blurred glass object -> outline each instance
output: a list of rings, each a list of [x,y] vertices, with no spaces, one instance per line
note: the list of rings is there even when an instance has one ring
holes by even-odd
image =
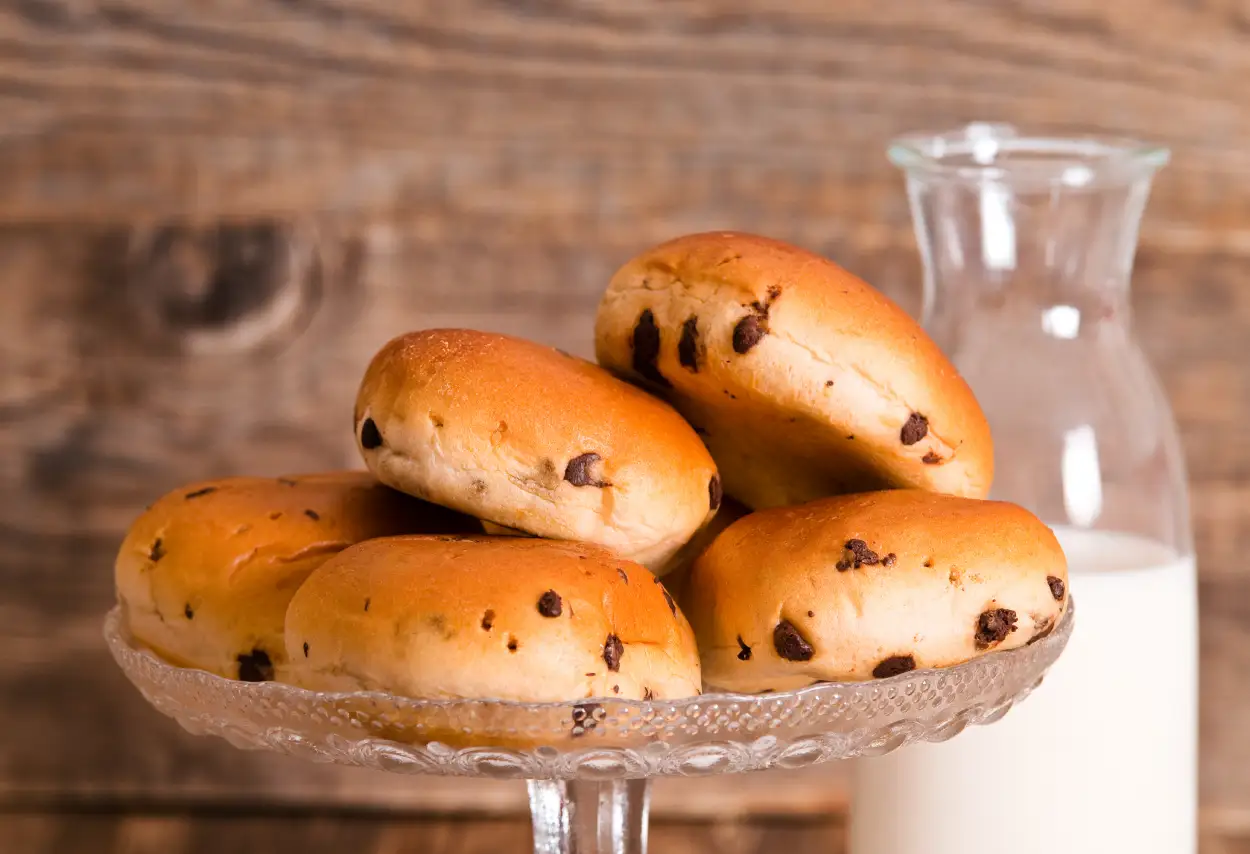
[[[1028,137],[1005,125],[975,124],[951,133],[912,135],[894,140],[888,157],[903,170],[924,268],[923,324],[956,365],[979,398],[993,430],[997,460],[993,498],[1023,504],[1054,528],[1068,555],[1072,593],[1082,612],[1069,649],[1033,697],[995,726],[861,763],[855,775],[852,829],[852,854],[953,854],[1008,840],[1013,854],[1056,851],[1179,854],[1196,851],[1197,643],[1196,580],[1185,469],[1176,425],[1168,403],[1133,334],[1128,290],[1140,222],[1154,174],[1170,156],[1161,148],[1118,139]]]

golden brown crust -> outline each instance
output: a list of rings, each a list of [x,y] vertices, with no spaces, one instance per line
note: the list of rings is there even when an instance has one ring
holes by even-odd
[[[829,498],[798,506],[756,512],[731,525],[695,563],[682,600],[700,645],[706,683],[719,689],[754,692],[797,688],[815,681],[864,680],[920,668],[951,666],[992,650],[1022,646],[1054,626],[1066,605],[1067,568],[1063,551],[1051,530],[1026,510],[1008,503],[958,498],[914,490],[897,490]]]
[[[718,463],[728,493],[755,507],[782,506],[833,494],[893,487],[912,487],[970,497],[988,495],[993,469],[992,442],[987,422],[969,387],[919,325],[887,297],[827,259],[777,241],[752,235],[718,232],[681,237],[640,254],[616,272],[600,305],[595,326],[598,361],[614,373],[642,381],[705,431],[705,441]]]
[[[368,541],[344,551],[313,572],[291,601],[286,622],[286,647],[293,664],[284,679],[309,689],[339,691],[378,690],[411,697],[435,699],[492,699],[535,702],[571,701],[584,698],[667,699],[696,695],[700,685],[698,654],[690,627],[657,578],[643,567],[592,545],[527,538],[481,537],[398,537]]]
[[[717,478],[714,462],[693,430],[670,406],[615,378],[596,365],[519,338],[468,330],[415,331],[392,340],[375,355],[360,386],[355,411],[356,439],[367,464],[381,480],[398,489],[509,528],[549,538],[597,543],[663,572],[669,559],[710,516],[709,484]]]
[[[382,485],[368,472],[335,472],[277,478],[235,477],[186,485],[163,496],[133,523],[114,563],[117,593],[134,636],[176,664],[203,669],[230,678],[269,677],[284,664],[283,621],[288,600],[310,571],[341,549],[370,537],[413,532],[481,532],[480,523],[458,513],[417,500]]]

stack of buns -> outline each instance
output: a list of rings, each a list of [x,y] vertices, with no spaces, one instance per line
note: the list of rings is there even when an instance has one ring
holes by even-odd
[[[172,663],[247,681],[277,680],[319,691],[379,690],[416,698],[576,702],[587,698],[680,699],[708,690],[767,693],[828,681],[883,679],[1028,644],[1051,632],[1066,607],[1067,562],[1051,530],[1023,508],[988,500],[994,454],[989,428],[972,392],[922,329],[890,300],[829,260],[777,241],[736,233],[708,233],[671,240],[629,261],[609,282],[595,324],[597,364],[515,337],[463,329],[423,330],[388,341],[368,364],[355,401],[352,426],[366,470],[271,478],[240,477],[189,485],[160,498],[130,528],[115,565],[117,593],[132,636]]]

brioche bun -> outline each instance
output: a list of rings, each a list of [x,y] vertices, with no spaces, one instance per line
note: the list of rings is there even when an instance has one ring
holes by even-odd
[[[310,571],[343,548],[372,537],[399,533],[482,531],[476,521],[449,510],[422,502],[384,486],[366,472],[336,472],[279,478],[238,477],[195,483],[173,491],[156,501],[129,529],[115,562],[116,591],[133,637],[176,665],[201,669],[226,677],[257,681],[270,680],[285,662],[283,622],[288,601]]]
[[[828,495],[888,488],[916,488],[978,499],[988,494],[993,474],[993,451],[989,427],[969,387],[921,327],[891,300],[839,266],[810,252],[762,237],[728,232],[689,235],[660,245],[629,261],[614,275],[598,309],[595,346],[599,362],[612,372],[638,382],[670,402],[700,430],[720,470],[726,492],[754,508],[792,505]]]
[[[489,699],[534,702],[561,702],[593,697],[629,699],[669,699],[697,695],[700,687],[698,654],[690,627],[661,583],[647,569],[593,545],[528,538],[482,537],[397,537],[372,540],[346,549],[314,571],[292,598],[286,618],[286,651],[292,663],[282,678],[304,688],[333,691],[378,691],[424,699]]]
[[[705,683],[717,689],[748,692],[795,689],[818,681],[853,681],[889,677],[912,669],[948,667],[989,652],[1022,646],[1050,632],[1066,607],[1067,568],[1064,554],[1052,531],[1029,512],[1012,504],[939,495],[918,490],[896,490],[828,498],[799,506],[758,511],[730,525],[695,563],[682,597],[701,650]]]
[[[395,488],[501,526],[540,537],[596,543],[663,573],[669,560],[714,513],[722,496],[714,461],[692,428],[670,406],[613,377],[597,365],[522,339],[483,332],[453,329],[413,332],[392,340],[375,355],[361,383],[355,409],[355,436],[365,462],[380,480]]]

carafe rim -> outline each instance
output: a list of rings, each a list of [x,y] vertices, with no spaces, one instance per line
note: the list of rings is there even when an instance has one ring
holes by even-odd
[[[1149,176],[1170,161],[1169,148],[1130,137],[1095,134],[1056,135],[1023,133],[1009,123],[975,122],[951,130],[911,132],[894,137],[887,147],[887,159],[910,175],[923,179],[1011,185],[1042,184],[1056,188],[1073,189],[1128,182]]]

